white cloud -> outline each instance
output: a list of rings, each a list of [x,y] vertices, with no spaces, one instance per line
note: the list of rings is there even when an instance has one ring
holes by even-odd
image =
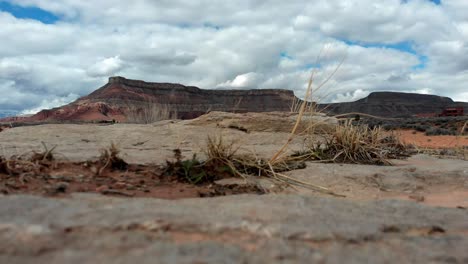
[[[427,0],[383,0],[379,1],[359,0],[302,1],[258,0],[223,1],[209,0],[180,0],[166,1],[136,0],[131,2],[120,0],[84,1],[78,0],[13,0],[10,2],[25,6],[36,6],[57,14],[62,20],[55,24],[47,25],[31,19],[18,19],[7,13],[0,12],[2,48],[0,52],[0,108],[21,110],[41,107],[59,98],[70,98],[68,94],[85,95],[104,84],[109,76],[116,74],[131,78],[163,82],[174,82],[208,88],[235,87],[293,89],[298,96],[303,96],[311,69],[316,69],[316,84],[324,81],[345,56],[345,62],[318,95],[325,101],[352,100],[374,91],[424,91],[452,97],[456,100],[466,100],[466,84],[468,80],[468,34],[467,0],[445,0],[438,6]],[[403,42],[399,50],[384,45],[391,44],[396,47]],[[410,45],[417,53],[406,50]]]
[[[64,97],[56,97],[45,99],[43,99],[39,105],[33,108],[24,110],[19,113],[22,115],[29,115],[34,114],[40,111],[45,109],[49,109],[67,104],[77,99],[79,96],[75,94],[69,94],[68,96]]]
[[[355,101],[362,98],[367,96],[369,93],[369,92],[361,90],[362,89],[358,89],[352,92],[347,92],[336,95],[338,96],[332,102],[336,103],[339,102],[348,102]]]
[[[217,87],[224,88],[245,88],[258,87],[259,84],[262,77],[262,76],[256,73],[252,72],[248,73],[244,73],[246,74],[237,75],[233,80],[230,80],[221,84],[217,85]]]
[[[99,61],[94,64],[87,69],[87,74],[92,77],[103,77],[113,75],[117,72],[123,68],[123,62],[118,55],[114,57],[106,58]]]

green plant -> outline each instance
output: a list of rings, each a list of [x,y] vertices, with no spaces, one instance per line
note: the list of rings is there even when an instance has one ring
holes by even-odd
[[[200,167],[204,165],[197,159],[196,154],[193,154],[192,159],[188,160],[181,161],[181,167],[183,171],[185,177],[190,183],[194,184],[198,184],[198,183],[203,181],[208,177],[207,173]]]
[[[192,158],[187,160],[182,160],[182,154],[180,149],[174,149],[173,152],[175,161],[166,161],[166,166],[164,170],[166,175],[172,175],[183,179],[188,182],[192,184],[198,184],[209,181],[213,181],[213,175],[208,172],[205,167],[205,163],[199,160],[196,154],[193,154]]]

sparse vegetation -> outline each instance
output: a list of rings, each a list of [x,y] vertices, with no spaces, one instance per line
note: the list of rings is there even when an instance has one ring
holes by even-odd
[[[237,130],[247,133],[249,133],[249,130],[246,128],[242,126],[235,124],[231,124],[227,126],[229,127],[228,128]]]
[[[435,127],[431,127],[425,131],[425,135],[430,136],[447,135],[457,135],[457,134],[456,130],[440,128]]]
[[[44,150],[41,152],[39,152],[33,151],[32,157],[29,159],[33,162],[44,162],[49,161],[49,162],[54,160],[54,156],[53,153],[55,149],[58,146],[55,146],[50,149],[48,148],[44,142],[40,142],[43,146]]]
[[[237,171],[235,163],[236,155],[239,147],[235,146],[234,142],[225,143],[222,136],[217,137],[208,137],[204,152],[207,157],[205,161],[200,161],[195,154],[191,159],[183,160],[180,149],[174,149],[174,162],[166,161],[166,174],[174,174],[194,184],[206,182],[211,182],[226,177],[243,176],[236,173]]]
[[[389,158],[397,158],[402,156],[406,156],[406,147],[398,139],[395,135],[385,136],[381,128],[379,127],[370,128],[366,125],[354,125],[350,120],[342,124],[338,125],[333,133],[329,135],[325,135],[322,140],[312,140],[305,150],[295,153],[294,156],[307,159],[318,160],[326,162],[337,162],[363,164],[368,164],[391,165]]]
[[[361,123],[369,125],[372,129],[373,127],[382,126],[386,131],[401,129],[412,129],[417,131],[426,133],[426,135],[458,135],[462,129],[461,129],[466,121],[467,117],[462,116],[460,117],[444,117],[422,118],[413,118],[383,119],[371,118],[361,119]]]
[[[148,124],[164,120],[177,119],[177,112],[171,109],[168,105],[158,103],[156,102],[148,101],[140,104],[136,106],[129,104],[128,109],[126,113],[126,121],[129,123]]]
[[[55,158],[53,153],[56,147],[49,149],[44,142],[41,142],[44,149],[40,152],[36,151],[32,151],[24,155],[17,156],[13,156],[7,159],[0,157],[0,173],[3,173],[14,176],[15,175],[23,175],[27,173],[39,174],[44,167],[50,167],[54,165]]]
[[[114,143],[110,143],[112,144],[107,148],[101,150],[101,155],[98,160],[99,167],[96,171],[96,175],[100,176],[102,173],[106,168],[110,168],[114,170],[123,170],[127,169],[128,165],[123,159],[119,157],[120,150],[118,148]]]
[[[195,153],[190,160],[183,160],[182,155],[180,149],[173,149],[175,161],[174,162],[166,161],[166,166],[163,172],[167,175],[174,175],[179,178],[190,183],[194,184],[198,184],[207,181],[212,181],[214,180],[207,177],[213,176],[207,174],[204,168],[204,164],[197,157]]]
[[[328,189],[320,186],[298,180],[283,174],[281,172],[302,168],[305,168],[305,163],[301,160],[294,158],[284,159],[274,164],[269,163],[268,161],[257,157],[253,155],[243,154],[238,154],[239,147],[233,142],[225,142],[222,136],[211,137],[207,137],[207,143],[204,150],[207,160],[201,161],[194,156],[189,160],[183,160],[179,149],[174,150],[174,157],[175,161],[166,161],[165,173],[168,175],[176,175],[184,179],[189,182],[198,184],[199,183],[212,182],[221,178],[239,177],[248,180],[253,177],[257,177],[261,176],[269,178],[281,184],[296,185],[306,187],[314,190],[333,195],[337,195]]]

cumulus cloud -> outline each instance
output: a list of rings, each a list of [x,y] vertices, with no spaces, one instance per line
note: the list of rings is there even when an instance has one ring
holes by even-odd
[[[44,109],[49,109],[67,104],[77,99],[79,96],[75,94],[69,94],[68,96],[64,97],[55,97],[44,99],[43,99],[39,105],[35,107],[30,109],[26,109],[20,112],[21,115],[27,115],[34,114]]]
[[[195,1],[187,0],[160,1],[142,0],[129,1],[117,0],[88,1],[74,0],[10,0],[19,7],[34,6],[54,14],[60,19],[54,24],[44,24],[34,18],[20,19],[0,10],[0,37],[2,41],[0,52],[0,109],[31,110],[68,102],[70,93],[79,96],[85,95],[104,84],[109,76],[116,74],[131,78],[163,82],[175,82],[207,88],[276,88],[293,89],[298,96],[303,96],[310,73],[315,71],[315,84],[324,82],[344,58],[338,71],[317,94],[325,102],[347,101],[357,99],[373,91],[423,91],[451,97],[457,100],[466,100],[466,84],[468,80],[468,31],[467,0],[443,0],[439,6],[428,0],[384,0],[380,1],[360,0],[301,1],[257,0],[224,1],[206,0]]]
[[[99,61],[94,64],[87,69],[87,74],[92,77],[101,77],[106,76],[113,75],[117,72],[123,68],[123,62],[118,55],[114,57],[106,58]]]
[[[242,74],[236,76],[234,79],[217,85],[217,87],[226,88],[243,88],[258,87],[259,84],[262,77],[261,75],[253,72]]]
[[[350,92],[345,92],[337,95],[337,97],[332,101],[333,103],[344,102],[348,102],[355,101],[362,98],[367,96],[369,93],[368,91],[360,90],[362,89],[357,89],[357,90]]]

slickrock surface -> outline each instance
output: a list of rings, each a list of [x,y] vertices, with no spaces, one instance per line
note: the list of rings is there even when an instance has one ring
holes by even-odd
[[[240,196],[206,199],[194,199],[177,201],[105,198],[92,195],[77,195],[73,198],[60,200],[27,196],[0,197],[0,263],[7,263],[326,263],[468,263],[468,211],[460,209],[433,208],[408,202],[390,200],[369,202],[352,202],[341,199],[292,195]]]
[[[72,161],[80,161],[97,158],[100,154],[100,150],[106,148],[112,143],[116,143],[127,161],[133,163],[164,163],[167,158],[172,157],[174,148],[180,148],[183,155],[189,158],[196,152],[203,156],[202,149],[206,144],[207,136],[223,135],[227,141],[233,141],[242,146],[242,150],[255,153],[266,158],[277,150],[279,145],[285,142],[289,132],[295,121],[296,116],[288,113],[252,113],[238,114],[218,112],[214,112],[193,120],[186,120],[162,121],[147,125],[126,124],[98,125],[93,124],[73,125],[63,125],[57,124],[20,127],[3,131],[0,135],[0,155],[6,156],[19,155],[32,150],[40,151],[43,147],[42,142],[51,147],[57,146],[55,150],[58,154]],[[337,119],[319,115],[315,117],[305,118],[301,126],[304,130],[313,120],[321,124],[316,128],[325,129],[330,129],[337,123]],[[292,144],[296,150],[301,149],[303,142],[299,136]]]
[[[339,198],[301,188],[279,189],[264,195],[235,195],[222,197],[170,200],[143,198],[119,198],[98,194],[74,193],[63,198],[28,195],[27,189],[20,195],[0,195],[0,263],[468,263],[468,161],[416,155],[406,160],[393,161],[396,166],[376,166],[341,164],[320,164],[308,162],[305,169],[286,172],[289,176],[328,188],[347,197]],[[162,164],[173,155],[173,148],[181,148],[183,156],[190,158],[193,153],[199,153],[208,135],[222,134],[226,140],[237,140],[242,146],[242,151],[249,152],[268,158],[284,144],[288,137],[287,128],[271,125],[275,120],[289,128],[294,116],[279,113],[245,114],[213,113],[194,120],[160,122],[148,125],[115,124],[111,125],[46,125],[11,128],[0,132],[0,156],[20,155],[31,150],[43,150],[42,141],[49,147],[56,146],[55,155],[60,160],[83,161],[97,158],[100,149],[108,147],[111,141],[118,144],[126,161],[140,164],[151,163]],[[290,151],[302,149],[305,138],[297,137],[290,146]],[[336,120],[317,115],[316,118],[332,127]],[[78,180],[80,176],[68,173],[62,178]],[[263,186],[268,189],[269,180],[262,181]],[[127,174],[123,171],[114,173],[122,177]],[[32,176],[25,175],[22,180]]]

